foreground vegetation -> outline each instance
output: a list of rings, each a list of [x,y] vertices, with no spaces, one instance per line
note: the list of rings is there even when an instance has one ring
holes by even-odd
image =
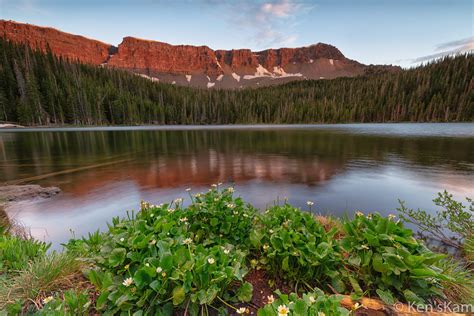
[[[30,48],[0,39],[0,121],[14,122],[26,125],[62,125],[66,124],[83,125],[186,124],[317,123],[358,122],[431,122],[474,121],[474,115],[470,87],[474,73],[474,57],[470,55],[445,58],[434,63],[396,73],[377,73],[355,78],[343,78],[332,80],[310,80],[256,89],[245,89],[236,91],[207,89],[195,89],[154,82],[127,72],[72,63],[49,54],[34,52]]]
[[[13,315],[22,313],[84,315],[91,313],[134,315],[217,315],[257,313],[261,315],[349,315],[362,305],[347,306],[341,303],[344,294],[356,301],[364,297],[380,298],[385,304],[392,305],[397,302],[426,304],[430,302],[443,301],[468,304],[474,302],[474,283],[472,269],[473,210],[455,201],[446,193],[441,196],[449,207],[441,211],[454,222],[461,218],[467,222],[462,258],[454,258],[431,250],[393,215],[367,214],[357,212],[353,218],[335,219],[313,215],[286,204],[273,206],[262,214],[241,199],[233,197],[233,188],[221,188],[215,185],[207,193],[189,194],[190,204],[184,207],[182,198],[170,204],[151,205],[142,201],[140,212],[129,212],[126,218],[114,218],[106,232],[90,234],[87,238],[69,240],[62,253],[47,252],[49,246],[44,243],[16,236],[4,229],[0,238],[0,309]],[[265,276],[264,283],[250,276],[259,270]],[[258,301],[254,298],[267,289],[273,293]],[[404,208],[405,214],[417,215]],[[308,201],[309,209],[314,208],[313,202]]]

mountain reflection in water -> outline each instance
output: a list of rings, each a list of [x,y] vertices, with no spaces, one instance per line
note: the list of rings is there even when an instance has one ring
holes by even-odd
[[[112,216],[121,215],[128,209],[137,209],[140,199],[167,202],[179,196],[186,196],[184,189],[190,187],[196,192],[206,190],[210,184],[219,182],[235,185],[237,193],[256,206],[262,208],[278,199],[288,198],[291,203],[304,208],[307,200],[316,201],[316,211],[340,216],[358,209],[387,213],[396,210],[398,197],[414,207],[433,208],[431,201],[437,191],[448,189],[458,197],[474,196],[474,124],[363,124],[354,126],[266,128],[216,129],[201,128],[185,129],[168,129],[73,130],[0,132],[0,182],[15,182],[25,178],[30,183],[59,186],[64,192],[57,197],[34,203],[24,203],[8,209],[8,215],[31,227],[34,235],[57,243],[67,241],[69,227],[78,235],[103,227]],[[384,127],[400,132],[391,135],[379,132]],[[461,131],[461,136],[444,132],[452,130]],[[432,130],[431,135],[425,135],[427,128]],[[30,179],[39,176],[38,180]]]

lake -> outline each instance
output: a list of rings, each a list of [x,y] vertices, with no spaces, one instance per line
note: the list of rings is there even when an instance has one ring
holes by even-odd
[[[0,131],[0,182],[14,183],[19,182],[61,187],[63,193],[50,199],[22,203],[8,209],[8,216],[31,228],[34,237],[52,242],[55,248],[74,234],[78,237],[98,229],[103,229],[113,216],[124,216],[127,210],[138,209],[140,199],[154,203],[169,202],[178,197],[187,197],[186,188],[191,188],[193,193],[206,191],[211,184],[222,182],[223,186],[234,185],[237,194],[257,207],[262,208],[287,199],[296,206],[307,209],[306,201],[314,201],[313,212],[343,216],[361,210],[368,212],[378,211],[383,214],[396,213],[399,199],[405,200],[408,206],[415,208],[436,209],[431,201],[439,191],[446,189],[458,198],[474,197],[474,123],[453,123],[449,124],[374,124],[246,126],[192,126],[25,129]]]

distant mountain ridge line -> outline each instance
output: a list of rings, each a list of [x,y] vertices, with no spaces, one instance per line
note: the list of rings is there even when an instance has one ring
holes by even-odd
[[[327,79],[341,77],[352,77],[375,71],[399,71],[400,67],[388,66],[368,66],[347,58],[334,46],[320,43],[304,47],[271,49],[254,52],[249,49],[214,50],[206,46],[174,45],[159,41],[147,40],[126,36],[117,47],[94,39],[63,32],[54,28],[37,26],[13,21],[0,20],[0,34],[8,40],[45,51],[49,49],[54,55],[93,65],[123,69],[137,73],[152,80],[187,86],[207,88],[233,88],[254,87],[284,83],[295,80],[312,79]]]

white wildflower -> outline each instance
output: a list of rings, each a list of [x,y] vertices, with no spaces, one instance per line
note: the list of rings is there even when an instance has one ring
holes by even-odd
[[[282,305],[278,306],[278,316],[285,316],[289,314],[289,310],[287,306],[285,305]]]
[[[163,271],[161,267],[157,267],[156,270],[157,273],[161,273]]]
[[[275,300],[273,295],[269,295],[268,297],[267,295],[267,304],[272,304],[274,301]]]
[[[43,299],[43,304],[47,304],[48,303],[54,299],[53,296],[49,296]]]
[[[186,238],[183,242],[183,244],[188,245],[192,243],[192,239],[190,238]]]
[[[213,258],[208,258],[207,260],[209,264],[214,264],[215,263],[215,259]]]
[[[244,314],[246,312],[246,308],[245,307],[241,307],[236,310],[237,314]]]
[[[127,278],[121,283],[125,286],[128,287],[133,284],[133,280],[130,276],[129,278]]]

